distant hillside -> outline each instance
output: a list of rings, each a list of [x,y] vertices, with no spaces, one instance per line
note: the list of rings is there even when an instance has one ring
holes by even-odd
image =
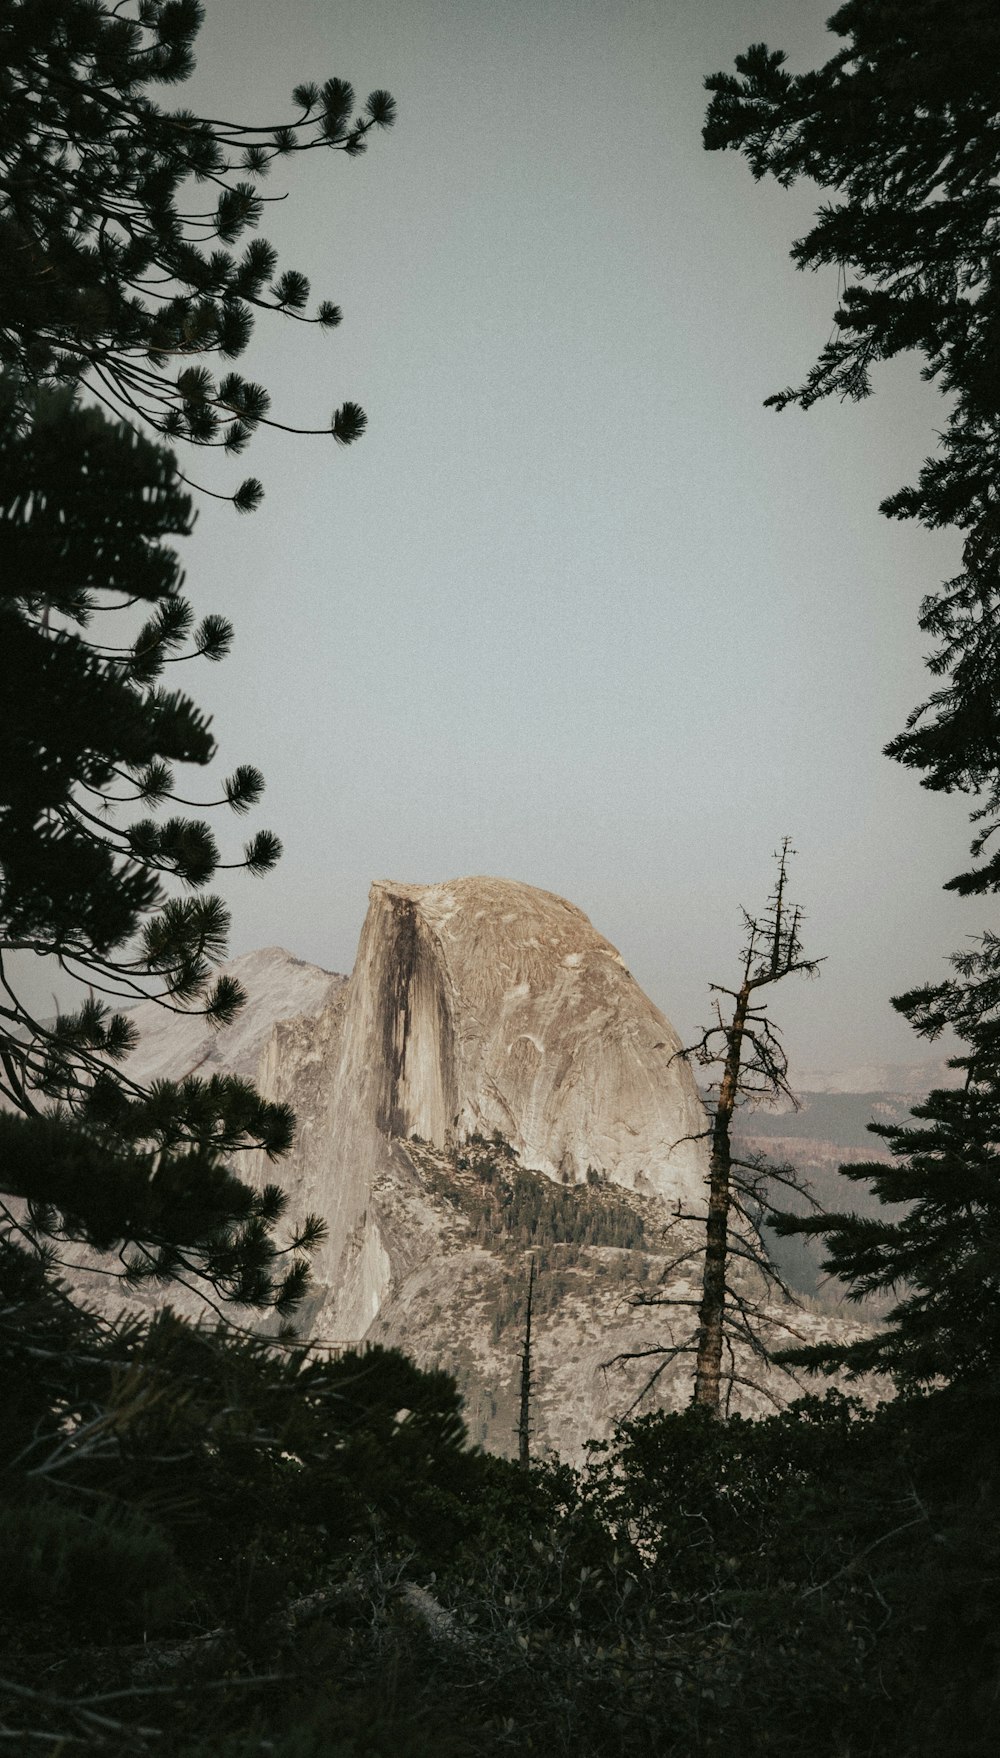
[[[831,1070],[805,1069],[795,1068],[793,1083],[795,1092],[810,1096],[820,1093],[849,1094],[861,1097],[876,1092],[918,1099],[933,1088],[955,1086],[961,1083],[961,1074],[950,1067],[944,1057],[910,1063],[872,1063]]]
[[[845,1163],[889,1160],[885,1142],[869,1131],[871,1123],[903,1124],[913,1105],[935,1085],[955,1085],[959,1076],[944,1063],[929,1062],[904,1066],[890,1065],[809,1077],[824,1082],[820,1090],[801,1091],[799,1110],[746,1110],[739,1114],[735,1139],[746,1154],[762,1154],[776,1166],[791,1165],[823,1210],[874,1214],[882,1208],[867,1185],[843,1178],[838,1168]],[[769,1242],[777,1262],[790,1285],[829,1311],[844,1310],[844,1288],[822,1274],[823,1246],[818,1240],[771,1238]],[[896,1082],[892,1088],[834,1090],[832,1082],[839,1078],[850,1081],[882,1072],[891,1074]],[[778,1202],[792,1212],[806,1212],[809,1203],[778,1191]],[[878,1311],[878,1307],[868,1303],[863,1310],[851,1304],[849,1313]]]

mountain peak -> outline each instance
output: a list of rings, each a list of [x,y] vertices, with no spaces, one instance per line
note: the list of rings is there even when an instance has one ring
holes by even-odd
[[[320,1011],[346,983],[347,978],[301,960],[280,947],[273,946],[241,954],[224,965],[220,973],[235,977],[247,995],[247,1002],[229,1025],[216,1027],[199,1012],[179,1013],[151,1001],[142,1003],[129,1014],[139,1033],[139,1044],[126,1066],[126,1073],[144,1085],[156,1080],[178,1080],[189,1074],[210,1074],[223,1071],[254,1081],[262,1052],[277,1020]]]

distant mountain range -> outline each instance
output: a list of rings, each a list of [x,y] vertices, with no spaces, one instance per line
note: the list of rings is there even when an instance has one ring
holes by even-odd
[[[933,1088],[957,1086],[962,1076],[941,1060],[904,1065],[884,1064],[827,1073],[812,1071],[802,1076],[798,1110],[744,1110],[738,1114],[735,1138],[745,1152],[761,1154],[776,1166],[791,1166],[823,1211],[874,1214],[882,1208],[866,1183],[844,1178],[839,1168],[846,1163],[887,1162],[891,1157],[884,1141],[870,1130],[870,1124],[904,1124],[913,1106]],[[824,1310],[843,1311],[843,1288],[822,1273],[823,1244],[801,1237],[769,1240],[774,1257],[792,1288],[815,1299]],[[775,1200],[790,1212],[807,1212],[808,1202],[779,1190]],[[885,1301],[853,1309],[872,1313],[884,1309]]]
[[[858,1095],[881,1093],[920,1098],[933,1088],[957,1086],[961,1081],[961,1073],[949,1067],[945,1058],[906,1063],[876,1062],[834,1070],[793,1069],[793,1085],[797,1093],[809,1097],[821,1093],[832,1093]]]
[[[199,1014],[168,1010],[154,1002],[142,1002],[129,1011],[139,1035],[138,1047],[126,1065],[127,1073],[144,1085],[156,1080],[177,1080],[190,1073],[206,1077],[221,1070],[255,1082],[260,1062],[276,1022],[293,1016],[318,1014],[347,983],[347,978],[296,958],[281,947],[269,947],[239,956],[225,965],[225,973],[238,981],[246,996],[246,1002],[228,1026],[214,1027]]]

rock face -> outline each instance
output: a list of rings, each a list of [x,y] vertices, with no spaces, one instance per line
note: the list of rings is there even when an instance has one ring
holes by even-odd
[[[231,1027],[219,1032],[151,1007],[135,1010],[142,1037],[129,1071],[142,1081],[224,1069],[254,1078],[267,1097],[290,1102],[297,1116],[296,1144],[287,1160],[261,1174],[249,1158],[245,1174],[285,1182],[291,1215],[322,1214],[328,1233],[313,1259],[313,1288],[295,1317],[300,1333],[324,1344],[370,1340],[400,1346],[422,1366],[447,1368],[462,1385],[471,1438],[496,1451],[513,1452],[528,1262],[535,1259],[533,1448],[573,1458],[638,1399],[680,1408],[690,1398],[690,1342],[699,1289],[691,1216],[705,1207],[705,1112],[673,1028],[633,981],[619,954],[573,905],[544,891],[498,879],[468,878],[437,886],[374,883],[352,977],[348,981],[271,948],[228,967],[248,991],[248,1005]],[[754,1413],[796,1393],[794,1384],[743,1353],[732,1407]],[[794,1313],[796,1335],[810,1339],[845,1330],[835,1316]],[[145,1305],[165,1297],[189,1311],[191,1299],[173,1289],[136,1296]],[[764,1327],[781,1343],[787,1311],[768,1308]],[[731,1271],[751,1297],[760,1299],[735,1259]],[[120,1283],[101,1296],[105,1305],[121,1305]]]
[[[650,1397],[677,1408],[690,1398],[690,1339],[698,1292],[691,1226],[675,1213],[697,1214],[706,1203],[706,1115],[674,1030],[634,982],[618,953],[574,906],[551,894],[509,881],[472,877],[437,886],[374,883],[352,978],[321,1013],[276,1024],[257,1076],[268,1097],[290,1101],[298,1117],[297,1143],[287,1171],[293,1211],[322,1213],[330,1231],[314,1260],[315,1288],[298,1322],[306,1335],[333,1343],[364,1338],[400,1346],[423,1366],[445,1367],[460,1380],[473,1439],[501,1452],[514,1451],[518,1376],[529,1257],[536,1261],[533,1446],[574,1458],[636,1400],[658,1365],[666,1364]],[[788,1377],[739,1355],[733,1408],[756,1413],[798,1393]],[[797,1335],[816,1339],[845,1329],[836,1317],[795,1313]],[[787,1339],[787,1313],[775,1308],[764,1324],[775,1346]],[[671,1304],[635,1304],[651,1294]],[[672,1359],[652,1353],[679,1345]]]
[[[282,948],[271,947],[237,957],[226,966],[226,973],[237,979],[247,996],[246,1004],[230,1025],[216,1029],[200,1015],[168,1011],[151,1001],[140,1004],[129,1015],[139,1031],[139,1043],[124,1070],[141,1083],[179,1079],[191,1073],[206,1078],[221,1071],[253,1081],[275,1022],[291,1015],[312,1015],[327,1006],[347,982],[347,978],[299,960]]]
[[[390,1286],[390,1264],[370,1201],[379,1176],[400,1165],[411,1136],[442,1150],[472,1137],[502,1135],[525,1165],[571,1185],[587,1180],[588,1169],[632,1190],[680,1200],[688,1208],[704,1202],[705,1115],[676,1033],[630,976],[619,954],[574,906],[551,894],[514,882],[474,877],[432,887],[375,882],[351,981],[315,1021],[278,1024],[261,1068],[261,1085],[269,1097],[292,1102],[300,1122],[294,1172],[296,1202],[325,1216],[330,1232],[315,1269],[328,1292],[314,1322],[331,1339],[356,1338],[372,1323]]]

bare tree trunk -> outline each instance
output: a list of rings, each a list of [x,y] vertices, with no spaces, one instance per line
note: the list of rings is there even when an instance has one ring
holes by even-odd
[[[620,1355],[615,1360],[664,1357],[639,1396],[644,1397],[668,1363],[680,1354],[695,1353],[696,1365],[692,1402],[717,1419],[722,1415],[721,1384],[751,1383],[739,1370],[733,1345],[763,1358],[767,1353],[760,1327],[771,1328],[771,1313],[754,1300],[747,1300],[736,1279],[727,1285],[730,1211],[735,1210],[743,1230],[734,1250],[761,1271],[766,1288],[777,1287],[786,1298],[788,1292],[770,1260],[760,1229],[760,1214],[766,1210],[765,1172],[753,1163],[732,1159],[731,1128],[735,1108],[743,1100],[774,1100],[781,1096],[797,1108],[787,1077],[788,1066],[779,1031],[769,1018],[766,1004],[755,1000],[758,991],[794,973],[814,974],[822,961],[804,957],[800,940],[801,910],[786,901],[788,862],[794,851],[787,836],[776,851],[777,877],[764,914],[757,918],[743,910],[746,938],[742,958],[742,980],[738,990],[713,982],[715,1023],[704,1030],[699,1041],[677,1054],[694,1058],[703,1066],[722,1067],[711,1126],[699,1139],[710,1136],[709,1193],[697,1330],[658,1348]],[[662,1294],[636,1296],[635,1305],[691,1308],[688,1298],[676,1299],[669,1285]],[[688,1260],[695,1252],[685,1251],[667,1271]],[[782,1183],[791,1182],[786,1172],[771,1173]],[[747,1183],[746,1172],[757,1174],[756,1188]],[[728,1351],[727,1372],[723,1372],[723,1354]],[[725,1012],[731,1002],[734,1010],[727,1021]]]
[[[731,1159],[730,1127],[738,1093],[743,1040],[751,991],[751,983],[745,980],[737,995],[733,1019],[727,1031],[727,1053],[713,1123],[709,1178],[709,1200],[694,1391],[692,1402],[716,1416],[720,1415],[724,1316],[725,1311]]]
[[[535,1276],[535,1260],[532,1256],[530,1266],[520,1388],[520,1410],[518,1430],[519,1450],[519,1465],[526,1470],[530,1467],[530,1411],[531,1389],[531,1326],[533,1287]]]

